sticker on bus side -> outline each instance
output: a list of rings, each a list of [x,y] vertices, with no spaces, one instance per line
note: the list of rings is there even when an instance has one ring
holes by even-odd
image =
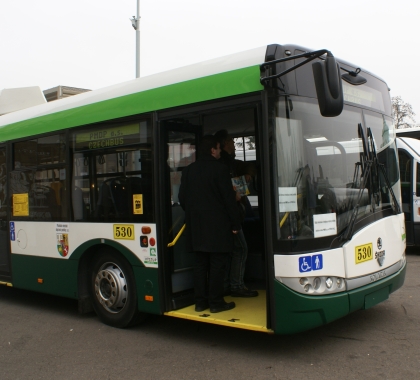
[[[10,222],[10,239],[11,241],[15,241],[15,224],[14,222]]]
[[[323,255],[321,254],[315,254],[317,255],[299,257],[299,270],[301,273],[324,269],[323,268]]]
[[[134,225],[129,225],[115,224],[113,225],[114,239],[133,240],[135,239],[134,229]]]
[[[373,260],[373,247],[372,243],[362,245],[358,246],[355,247],[355,263],[357,264],[372,260]]]

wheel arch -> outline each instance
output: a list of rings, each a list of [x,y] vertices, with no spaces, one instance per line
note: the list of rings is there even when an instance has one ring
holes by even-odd
[[[79,305],[78,307],[81,314],[93,311],[89,294],[90,268],[91,268],[93,259],[100,250],[111,248],[118,255],[124,258],[130,264],[134,272],[136,267],[144,268],[145,266],[137,256],[127,248],[117,242],[107,239],[92,239],[92,240],[85,242],[78,247],[71,256],[71,260],[78,260],[77,281],[77,289]],[[136,287],[138,287],[136,275],[135,277]]]

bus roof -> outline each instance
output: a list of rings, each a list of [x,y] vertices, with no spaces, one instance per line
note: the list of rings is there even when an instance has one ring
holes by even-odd
[[[166,107],[177,106],[189,103],[191,98],[195,101],[202,101],[224,96],[228,96],[261,90],[263,86],[254,78],[259,78],[259,65],[265,61],[266,46],[261,47],[215,59],[132,80],[100,89],[4,115],[0,117],[0,141],[41,133],[41,129],[20,131],[23,121],[37,119],[46,121],[49,116],[61,113],[60,124],[51,128],[45,127],[45,132],[120,117],[146,112]],[[213,89],[209,88],[209,93],[197,93],[197,86],[202,90],[197,81],[224,73],[228,75],[219,75],[220,83],[212,83]],[[69,110],[81,109],[90,116],[84,118],[79,112],[76,118]],[[155,90],[155,96],[144,98],[131,96],[149,92]],[[239,78],[235,73],[240,70],[245,70],[241,75],[242,80],[235,86],[233,82]],[[124,97],[128,104],[124,103],[125,110],[121,106],[121,102],[111,102]],[[177,84],[186,84],[180,88],[169,90]],[[231,78],[228,85],[224,84],[227,77]],[[130,101],[137,103],[137,107],[130,103]],[[102,104],[98,107],[91,107],[98,104]],[[248,80],[243,81],[244,75]],[[195,96],[191,97],[191,90]],[[96,113],[96,118],[92,116]]]
[[[156,74],[132,80],[100,89],[80,94],[0,116],[0,142],[36,135],[128,116],[220,98],[249,93],[263,90],[260,80],[260,65],[265,61],[267,46],[257,48]],[[298,49],[311,50],[294,45],[287,44],[282,47],[293,50]],[[357,67],[339,59],[340,63]]]
[[[396,132],[397,136],[404,137],[420,138],[420,127],[414,127],[410,128],[404,128],[396,129]]]
[[[406,146],[411,149],[413,153],[417,155],[416,159],[419,160],[420,158],[420,140],[416,139],[417,138],[402,137],[398,137],[397,140],[398,148],[401,148]]]

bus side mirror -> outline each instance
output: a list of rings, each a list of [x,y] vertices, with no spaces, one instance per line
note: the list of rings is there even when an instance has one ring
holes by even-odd
[[[340,115],[343,109],[343,92],[339,66],[336,62],[334,56],[330,53],[328,53],[325,61],[317,62],[312,64],[314,78],[318,101],[321,115],[325,117],[334,117]]]

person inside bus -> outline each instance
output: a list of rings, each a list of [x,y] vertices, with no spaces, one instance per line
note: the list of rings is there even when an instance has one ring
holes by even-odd
[[[234,249],[228,262],[225,278],[225,294],[231,294],[232,297],[254,297],[258,296],[258,292],[247,288],[244,283],[244,277],[248,248],[242,228],[234,237]],[[248,184],[252,175],[255,175],[255,170],[253,166],[243,161],[235,159],[235,146],[233,138],[228,134],[227,130],[220,130],[214,134],[222,148],[220,161],[229,169],[230,178],[234,178],[244,176]],[[237,203],[237,207],[241,214],[242,218],[241,223],[245,218],[247,205],[250,209],[249,201],[246,195],[239,192],[235,192]]]
[[[228,169],[217,161],[220,157],[220,145],[214,136],[209,135],[203,137],[198,150],[198,159],[183,170],[179,194],[180,205],[185,210],[187,250],[195,253],[194,276],[195,300],[195,311],[200,312],[210,307],[210,313],[223,312],[234,308],[236,303],[224,301],[224,278],[227,259],[234,246],[233,236],[241,229],[241,218],[236,203],[235,195],[233,191]]]

